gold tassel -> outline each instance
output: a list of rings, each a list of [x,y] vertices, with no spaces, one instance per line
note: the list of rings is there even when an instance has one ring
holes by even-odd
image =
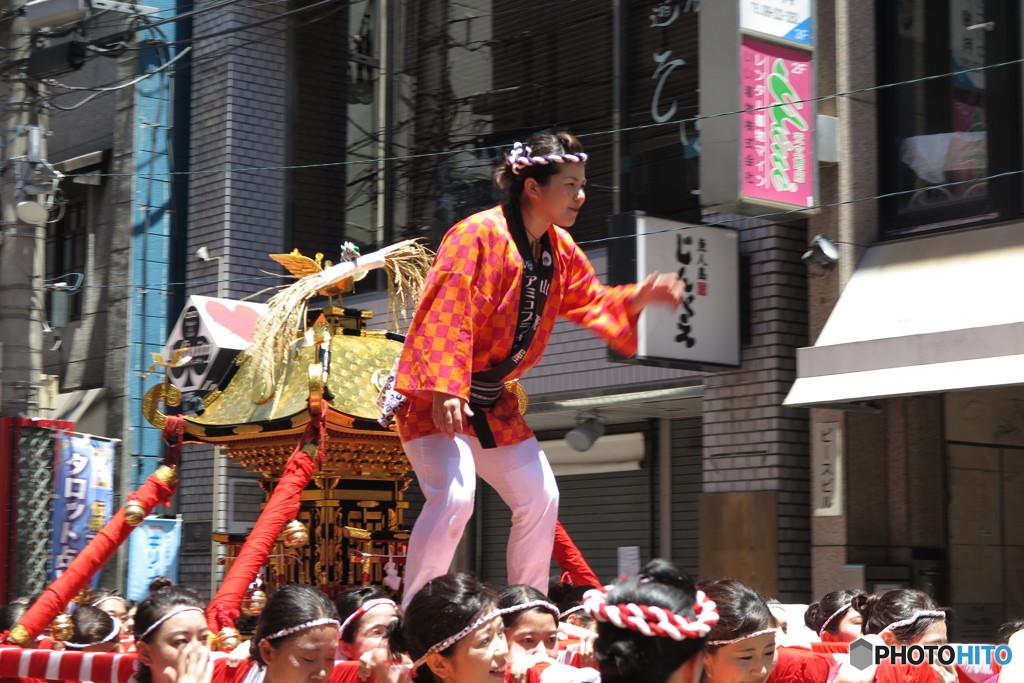
[[[413,242],[414,249],[403,250],[392,258],[386,258],[384,269],[388,276],[387,289],[389,312],[392,318],[394,328],[398,330],[402,320],[407,320],[411,317],[407,313],[415,309],[426,283],[428,272],[433,260],[433,253],[418,243]],[[401,332],[407,329],[408,323],[401,326]]]
[[[307,304],[326,285],[321,272],[300,278],[269,300],[267,312],[256,324],[252,344],[237,357],[236,364],[253,363],[254,374],[262,379],[264,397],[269,397],[274,392],[280,370],[286,364],[288,356],[305,318]],[[421,294],[432,259],[432,253],[416,240],[408,240],[382,248],[375,256],[383,255],[383,267],[388,276],[389,309],[397,325],[400,316],[415,306]],[[355,273],[381,266],[370,255],[358,258]],[[367,262],[369,266],[360,266],[359,261]]]

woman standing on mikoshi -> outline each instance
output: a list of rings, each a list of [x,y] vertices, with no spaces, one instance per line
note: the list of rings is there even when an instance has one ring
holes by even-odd
[[[640,313],[650,302],[678,306],[685,288],[677,276],[652,274],[642,284],[608,287],[600,283],[587,257],[565,229],[574,225],[585,199],[587,156],[577,138],[565,133],[535,135],[526,145],[518,143],[495,173],[495,183],[508,192],[508,202],[466,218],[450,229],[440,245],[397,366],[395,390],[411,400],[394,409],[399,433],[426,500],[409,541],[405,595],[407,602],[429,579],[446,573],[473,508],[476,474],[493,486],[512,511],[513,524],[507,549],[508,581],[546,591],[558,505],[558,489],[546,457],[518,409],[518,397],[503,384],[520,377],[540,360],[559,316],[589,329],[624,356],[634,355],[637,345],[636,326]]]

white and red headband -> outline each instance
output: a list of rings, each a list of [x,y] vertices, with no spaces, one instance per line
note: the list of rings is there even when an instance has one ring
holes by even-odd
[[[544,608],[558,615],[559,611],[556,606],[546,600],[533,600],[524,603],[504,608],[496,609],[490,611],[475,620],[458,632],[429,647],[423,655],[414,662],[413,667],[418,668],[425,662],[429,654],[442,652],[475,631],[498,617],[505,615],[537,608]]]
[[[588,155],[584,152],[565,154],[552,154],[533,156],[531,148],[520,142],[515,142],[512,151],[506,158],[506,163],[511,167],[513,174],[518,175],[523,168],[534,165],[548,165],[554,163],[587,163]]]
[[[341,622],[340,629],[340,635],[344,636],[345,630],[357,621],[364,615],[371,610],[377,607],[384,606],[390,606],[397,609],[397,605],[393,600],[386,598],[377,598],[366,601],[350,615]]]
[[[910,617],[890,624],[880,631],[879,635],[886,632],[891,631],[909,626],[915,623],[920,619],[925,618],[935,618],[945,620],[946,616],[945,612],[940,610],[921,610],[916,612]]]
[[[818,632],[819,639],[823,635],[830,623],[840,615],[852,607],[852,603],[846,603],[832,613],[823,623]]]

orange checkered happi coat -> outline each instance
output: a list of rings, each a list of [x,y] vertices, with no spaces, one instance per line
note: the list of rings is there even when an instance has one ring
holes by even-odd
[[[468,399],[472,374],[494,367],[506,359],[512,347],[518,315],[523,262],[505,220],[501,206],[475,214],[452,227],[442,241],[400,357],[395,388],[410,398],[395,416],[399,433],[404,442],[439,432],[432,423],[432,392],[440,392]],[[559,316],[593,331],[621,355],[634,356],[637,347],[636,326],[638,316],[629,315],[628,306],[637,285],[609,287],[600,283],[590,262],[565,229],[552,225],[549,230],[555,261],[551,288],[539,327],[524,358],[516,370],[515,380],[540,361]],[[513,445],[534,435],[518,411],[516,397],[506,390],[496,405],[488,409],[488,421],[498,446]],[[474,434],[466,422],[464,432]]]

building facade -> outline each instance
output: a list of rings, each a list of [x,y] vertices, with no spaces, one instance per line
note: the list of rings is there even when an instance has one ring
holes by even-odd
[[[833,270],[809,281],[810,344],[797,352],[797,380],[784,403],[810,408],[812,453],[812,562],[814,595],[853,583],[868,589],[907,585],[927,590],[953,609],[952,639],[991,642],[998,625],[1023,611],[1020,520],[1019,357],[1014,331],[1020,308],[1012,299],[1020,269],[1020,4],[951,0],[939,3],[879,2],[869,12],[862,3],[819,3],[819,36],[829,36],[819,53],[820,92],[852,93],[820,104],[822,110],[839,118],[839,162],[822,170],[824,210],[809,221],[810,233],[823,233],[837,244],[840,258]],[[838,486],[824,487],[818,473],[839,470]]]

